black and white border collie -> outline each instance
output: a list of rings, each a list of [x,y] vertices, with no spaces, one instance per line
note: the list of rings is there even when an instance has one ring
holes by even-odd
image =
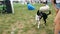
[[[45,10],[44,10],[44,6],[42,10],[39,10],[37,12],[35,20],[36,19],[38,26],[39,29],[40,21],[42,17],[44,21],[44,23],[46,25],[46,19],[48,18],[48,15],[50,15],[51,14],[51,10],[48,10],[49,8]],[[44,13],[43,11],[48,11],[49,13],[48,14]],[[46,7],[46,8],[48,8]],[[41,8],[40,8],[41,9]],[[43,10],[43,11],[42,11]]]

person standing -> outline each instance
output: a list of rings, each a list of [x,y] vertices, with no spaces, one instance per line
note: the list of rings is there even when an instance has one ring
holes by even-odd
[[[55,26],[54,30],[54,34],[60,34],[60,0],[51,0],[53,6],[56,12],[56,16],[54,20]]]

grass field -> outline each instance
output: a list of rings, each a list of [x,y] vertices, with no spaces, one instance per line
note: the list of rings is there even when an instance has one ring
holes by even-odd
[[[14,3],[14,9],[15,13],[13,14],[0,14],[0,34],[11,34],[11,32],[13,28],[17,30],[14,31],[15,34],[53,34],[54,30],[54,25],[53,21],[55,16],[55,13],[53,8],[51,4],[49,4],[50,8],[51,8],[51,12],[52,12],[49,16],[47,20],[47,26],[44,26],[43,22],[44,24],[43,20],[41,20],[41,24],[39,29],[38,30],[37,25],[35,25],[36,20],[35,22],[35,16],[37,11],[41,5],[39,4],[34,4],[34,5],[36,9],[34,10],[29,10],[27,9],[27,5],[22,5],[18,3]]]

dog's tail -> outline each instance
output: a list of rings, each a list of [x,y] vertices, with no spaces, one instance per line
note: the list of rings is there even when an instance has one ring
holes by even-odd
[[[50,9],[49,12],[47,15],[50,15],[51,13]]]

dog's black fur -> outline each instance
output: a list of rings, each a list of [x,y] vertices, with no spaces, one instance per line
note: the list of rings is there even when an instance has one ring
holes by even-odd
[[[49,14],[51,14],[51,13],[50,9],[48,14],[47,14],[43,12],[38,10],[37,13],[38,17],[39,15],[41,20],[42,17],[45,23],[44,23],[46,26],[46,19],[47,19]]]

